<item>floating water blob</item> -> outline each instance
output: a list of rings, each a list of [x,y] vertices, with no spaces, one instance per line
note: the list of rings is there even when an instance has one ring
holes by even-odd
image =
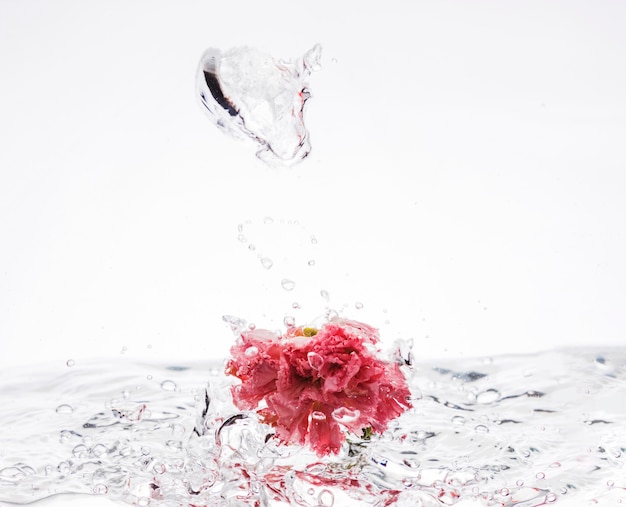
[[[233,137],[240,139],[250,138],[260,146],[256,156],[270,165],[292,165],[304,159],[311,150],[308,132],[304,122],[304,106],[309,97],[308,80],[311,72],[320,68],[321,46],[317,44],[300,58],[293,60],[277,60],[260,50],[249,47],[237,47],[224,52],[213,48],[206,50],[201,59],[196,79],[197,93],[202,105],[214,123],[222,130]]]

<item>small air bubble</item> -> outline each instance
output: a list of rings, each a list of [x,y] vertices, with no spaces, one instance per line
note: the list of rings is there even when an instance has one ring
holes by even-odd
[[[464,417],[459,415],[453,416],[451,420],[453,424],[461,425],[465,424],[466,421]]]
[[[260,261],[262,265],[265,269],[270,269],[273,265],[273,260],[267,257],[262,257],[260,260]]]
[[[483,425],[478,425],[475,427],[475,431],[478,433],[489,433],[489,429],[487,426]]]
[[[545,474],[543,472],[539,472],[536,474],[536,478],[540,480],[546,479],[545,478]]]
[[[165,391],[172,391],[176,390],[177,386],[175,382],[171,380],[164,380],[161,384],[161,388]]]
[[[57,467],[57,471],[63,474],[69,473],[71,470],[70,465],[65,461],[63,461],[59,463]]]
[[[108,492],[108,487],[104,484],[99,483],[101,484],[98,484],[94,485],[93,490],[93,494],[98,495],[106,495]]]
[[[315,236],[311,236],[310,240],[312,244],[317,244],[318,241],[317,240]]]
[[[79,444],[73,448],[72,453],[76,458],[81,458],[81,459],[86,457],[88,453],[88,449],[85,445],[81,444]]]
[[[319,354],[315,352],[308,352],[307,357],[309,364],[314,370],[318,370],[323,366],[324,362],[324,358]]]
[[[489,404],[499,400],[501,396],[499,391],[495,389],[488,389],[476,395],[476,402],[482,404]]]
[[[284,290],[288,291],[292,291],[295,287],[295,282],[292,280],[288,279],[284,279],[281,281],[281,285]]]
[[[268,216],[263,219],[264,224],[272,224],[274,221],[272,217],[271,217]]]
[[[362,302],[355,302],[355,305],[354,305],[357,310],[362,309],[364,305],[363,304]]]
[[[150,505],[150,499],[147,497],[141,497],[136,501],[136,505],[139,507],[146,507]]]
[[[548,503],[552,503],[556,501],[557,499],[557,498],[556,494],[552,493],[548,493],[545,498],[545,502]]]
[[[321,297],[327,302],[329,301],[330,297],[328,291],[322,289],[320,292]]]
[[[243,234],[239,234],[237,239],[242,243],[246,243],[247,242],[247,238]]]
[[[245,356],[249,357],[253,357],[257,355],[259,351],[257,347],[253,346],[249,346],[251,347],[246,348],[245,353],[244,351]]]
[[[316,262],[314,259],[310,259],[312,260],[309,260],[307,264],[312,267],[315,266]]]
[[[71,405],[67,404],[62,404],[56,407],[56,413],[61,414],[70,414],[73,412],[73,408]]]
[[[250,251],[254,251],[256,250],[256,246],[253,244],[249,244],[248,248]]]
[[[522,480],[517,480],[516,483],[517,486],[520,487],[524,485],[524,481]]]
[[[146,378],[147,378],[147,380],[151,381],[153,378],[154,377],[150,374],[148,374]]]
[[[326,420],[326,416],[323,412],[319,411],[313,411],[310,416],[312,420],[321,421],[322,421]]]
[[[108,450],[103,444],[96,444],[91,450],[92,455],[99,458],[107,454]]]
[[[72,359],[68,359],[66,363],[67,366],[69,367],[73,367],[75,365],[75,361]]]
[[[301,305],[297,302],[293,302],[292,304],[292,308],[295,309],[301,309]]]
[[[345,407],[339,407],[332,412],[332,417],[338,422],[343,424],[347,424],[351,423],[355,421],[359,418],[360,414],[360,410],[352,410]]]
[[[295,318],[292,316],[285,316],[283,320],[284,325],[289,328],[291,328],[295,327]]]
[[[326,489],[321,491],[318,497],[318,501],[320,506],[323,507],[332,507],[334,503],[334,497],[332,492]]]

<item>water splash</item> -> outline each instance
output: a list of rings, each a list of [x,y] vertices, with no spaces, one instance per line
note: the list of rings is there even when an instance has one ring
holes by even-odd
[[[626,349],[599,352],[585,349],[529,355],[430,363],[409,361],[401,343],[392,358],[402,363],[411,384],[414,409],[402,415],[382,436],[350,435],[340,454],[322,460],[305,449],[277,444],[272,429],[250,413],[241,413],[233,406],[229,391],[234,379],[224,376],[220,365],[189,363],[182,365],[132,362],[121,358],[110,363],[81,361],[79,366],[32,367],[4,371],[0,419],[0,502],[25,504],[58,494],[73,493],[104,496],[118,503],[157,507],[226,506],[390,506],[528,507],[542,505],[576,506],[583,505],[611,506],[626,503],[626,415],[622,409],[626,383]],[[356,415],[346,408],[331,414],[338,420],[348,420]],[[75,407],[71,413],[56,413],[55,408],[63,403]]]
[[[271,56],[257,49],[248,47],[238,47],[223,52],[218,49],[208,49],[202,56],[196,78],[197,93],[204,108],[218,127],[235,138],[250,138],[259,145],[258,157],[270,165],[290,165],[304,159],[311,151],[309,135],[304,122],[304,107],[310,96],[308,82],[311,72],[320,68],[321,46],[317,44],[300,58],[293,60],[276,60]]]

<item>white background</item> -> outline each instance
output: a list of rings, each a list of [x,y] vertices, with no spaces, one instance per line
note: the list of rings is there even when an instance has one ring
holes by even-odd
[[[569,346],[624,345],[626,296],[626,63],[626,2],[590,1],[358,1],[66,1],[0,0],[0,363],[4,365],[110,356],[208,359],[225,357],[233,338],[221,317],[232,313],[264,327],[280,327],[284,316],[291,313],[301,324],[323,313],[328,306],[379,327],[386,340],[414,338],[418,357],[493,355]],[[193,93],[196,65],[205,48],[251,45],[278,57],[298,57],[319,41],[323,47],[322,70],[312,76],[306,117],[314,150],[306,161],[290,169],[269,169],[254,157],[254,146],[232,140],[216,129],[202,113]],[[294,279],[297,289],[288,293],[279,286],[282,278]],[[256,254],[271,256],[275,266],[265,271]],[[245,243],[238,241],[238,224],[244,224]]]

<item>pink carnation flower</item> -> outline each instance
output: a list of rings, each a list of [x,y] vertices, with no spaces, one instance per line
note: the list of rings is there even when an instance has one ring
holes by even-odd
[[[244,332],[231,350],[232,357],[226,366],[226,373],[238,377],[242,382],[232,387],[233,401],[239,409],[256,410],[265,422],[275,427],[277,438],[286,443],[308,444],[319,456],[338,452],[346,436],[342,429],[358,434],[365,430],[380,433],[385,430],[389,422],[411,407],[409,388],[398,364],[385,362],[376,357],[376,348],[379,338],[378,331],[369,325],[349,320],[335,319],[317,330],[312,328],[293,328],[284,337],[263,329]]]

